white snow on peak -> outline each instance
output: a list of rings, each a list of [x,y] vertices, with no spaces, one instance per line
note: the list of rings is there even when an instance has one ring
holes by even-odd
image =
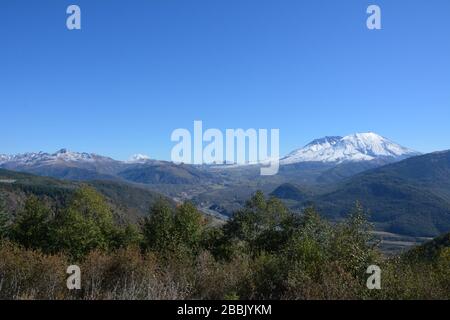
[[[8,155],[0,154],[0,164],[4,163],[9,161],[11,157]]]
[[[98,158],[101,157],[94,154],[73,152],[66,149],[62,149],[51,155],[51,157],[58,159],[56,160],[66,161],[70,161],[74,162],[81,161],[94,161]]]
[[[150,160],[150,157],[148,155],[142,154],[135,154],[134,156],[133,154],[127,162],[132,163],[141,163],[146,162]]]
[[[400,159],[420,154],[418,152],[404,147],[377,134],[372,132],[366,133],[358,133],[342,137],[335,136],[322,138],[314,141],[302,148],[294,151],[280,160],[281,164],[290,164],[302,162],[335,162],[340,163],[345,162],[368,161],[379,159]]]
[[[7,163],[12,163],[20,165],[28,165],[45,164],[49,164],[59,162],[84,162],[107,161],[112,161],[112,158],[105,157],[91,153],[83,153],[73,152],[66,149],[62,149],[52,154],[43,152],[31,153],[26,153],[14,155],[0,155],[0,165]]]

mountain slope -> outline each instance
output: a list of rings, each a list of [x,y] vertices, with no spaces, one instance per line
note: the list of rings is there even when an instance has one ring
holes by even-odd
[[[385,166],[356,175],[340,185],[335,191],[314,198],[313,200],[325,214],[335,217],[341,216],[351,208],[356,201],[360,201],[370,211],[372,219],[380,229],[396,233],[418,236],[434,236],[450,231],[450,151],[446,151],[410,158],[403,161]]]
[[[105,174],[98,171],[94,169],[81,168],[77,166],[71,166],[56,164],[58,165],[49,165],[36,167],[24,168],[18,168],[14,169],[20,171],[41,176],[52,177],[60,179],[69,180],[79,181],[100,180],[119,180],[116,176],[109,174]]]
[[[288,200],[305,201],[308,197],[308,195],[304,192],[297,186],[289,183],[285,183],[276,188],[273,192],[270,193],[270,195],[279,199]]]
[[[378,159],[384,159],[394,161],[400,160],[412,156],[419,154],[412,150],[399,145],[375,133],[370,132],[368,133],[359,133],[343,137],[335,136],[322,138],[314,141],[302,148],[294,151],[287,156],[281,159],[281,164],[285,165],[302,162],[337,162],[335,163],[366,161],[370,161]]]
[[[414,248],[405,254],[406,258],[418,260],[417,259],[428,261],[432,261],[439,257],[439,256],[443,250],[450,248],[450,233],[447,233],[421,245]]]
[[[11,170],[64,179],[79,180],[108,179],[113,179],[116,172],[122,170],[124,163],[102,156],[95,154],[72,152],[66,149],[62,149],[52,154],[42,152],[36,153],[28,153],[9,156],[4,155],[0,157],[0,168]]]
[[[192,165],[176,164],[164,161],[152,160],[147,156],[138,154],[133,156],[129,161],[119,161],[106,157],[95,154],[72,152],[65,149],[62,149],[52,154],[42,152],[36,153],[28,153],[11,156],[3,155],[0,156],[0,168],[60,179],[79,181],[108,180],[154,185],[155,184],[207,184],[213,181],[217,181],[217,175]]]
[[[119,161],[92,153],[79,153],[62,149],[52,154],[42,152],[36,153],[28,153],[10,156],[6,155],[0,155],[0,168],[69,180],[124,180],[133,182],[153,185],[158,184],[201,184],[218,183],[223,184],[233,180],[241,183],[245,180],[249,182],[259,176],[259,166],[231,166],[200,167],[189,165],[177,165],[171,162],[152,160],[146,155],[137,154],[128,161]],[[374,133],[363,133],[343,137],[333,136],[315,140],[303,148],[293,152],[281,160],[281,165],[278,177],[271,180],[282,179],[286,182],[303,183],[333,183],[363,171],[406,158],[417,153],[392,142]]]
[[[62,149],[52,154],[43,152],[33,153],[28,153],[13,155],[0,155],[0,165],[23,166],[31,166],[46,165],[58,163],[67,163],[84,162],[88,163],[103,162],[115,162],[113,159],[95,154],[89,153],[84,153],[72,152],[66,149]]]
[[[214,175],[199,169],[196,167],[191,165],[177,164],[166,162],[157,162],[153,163],[149,163],[129,168],[123,171],[118,173],[118,176],[128,181],[145,184],[206,184],[214,180]]]
[[[83,183],[79,182],[65,181],[47,177],[36,176],[29,174],[0,169],[0,197],[6,200],[9,211],[13,215],[17,213],[22,207],[26,198],[32,194],[44,199],[51,206],[58,207],[66,203],[75,190],[83,184],[91,186],[104,195],[116,214],[116,217],[122,220],[132,221],[136,221],[148,212],[150,205],[163,196],[155,192],[142,188],[137,187],[126,183],[109,181],[92,181]]]

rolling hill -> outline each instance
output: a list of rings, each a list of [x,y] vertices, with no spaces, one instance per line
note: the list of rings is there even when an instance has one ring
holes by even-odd
[[[410,259],[418,259],[428,261],[432,261],[439,257],[440,253],[444,250],[450,248],[450,233],[447,233],[412,249],[404,255]]]
[[[148,163],[133,167],[120,172],[117,175],[125,180],[143,184],[198,184],[207,184],[215,180],[213,175],[203,170],[201,170],[194,166],[181,164],[177,164],[166,162],[157,162],[155,163]]]
[[[328,218],[337,219],[342,218],[354,205],[356,201],[361,202],[364,207],[370,211],[372,221],[376,223],[377,229],[395,233],[416,236],[435,236],[450,231],[450,151],[427,154],[411,158],[358,174],[337,185],[333,191],[311,197],[306,201],[301,202],[298,206],[303,206],[307,203],[314,203]],[[299,193],[299,197],[304,195]]]
[[[117,218],[121,220],[135,222],[147,213],[150,205],[163,196],[158,193],[126,183],[114,181],[93,181],[83,182],[61,180],[53,178],[37,176],[25,173],[21,173],[0,169],[0,197],[5,200],[9,212],[14,215],[21,209],[27,197],[32,194],[44,200],[50,205],[57,208],[65,204],[75,190],[83,184],[88,185],[94,188],[104,196],[113,209]]]
[[[302,201],[306,200],[309,196],[309,194],[305,194],[305,192],[303,191],[297,186],[290,183],[286,183],[282,185],[281,185],[274,190],[274,191],[270,193],[270,195],[279,199],[293,200],[298,201]]]

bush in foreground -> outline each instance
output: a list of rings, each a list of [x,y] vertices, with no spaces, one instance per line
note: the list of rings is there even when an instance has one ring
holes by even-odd
[[[430,250],[413,250],[410,254],[387,259],[378,251],[369,235],[370,227],[361,207],[357,205],[344,222],[331,224],[325,220],[312,208],[308,208],[300,215],[294,215],[276,198],[267,199],[259,191],[223,227],[211,227],[200,212],[191,204],[187,203],[174,208],[162,201],[156,203],[140,226],[124,226],[116,223],[112,212],[103,198],[91,189],[81,188],[66,207],[54,212],[36,198],[29,198],[24,211],[12,222],[2,223],[3,236],[0,245],[0,299],[450,299],[450,249],[435,242]],[[66,288],[66,268],[73,263],[79,265],[82,272],[82,290],[70,291]],[[366,268],[373,264],[380,266],[382,271],[382,290],[368,290]]]

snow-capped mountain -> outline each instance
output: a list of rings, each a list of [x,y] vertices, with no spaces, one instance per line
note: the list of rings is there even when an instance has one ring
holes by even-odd
[[[7,155],[0,154],[0,164],[5,162],[9,161],[11,157]]]
[[[116,174],[129,167],[139,165],[143,162],[134,162],[120,161],[93,153],[79,152],[74,152],[66,149],[62,149],[54,153],[38,152],[13,155],[0,155],[0,168],[10,170],[30,173],[39,175],[72,180],[106,180],[115,179]]]
[[[95,154],[91,153],[84,153],[72,152],[66,149],[62,149],[52,154],[43,152],[33,153],[28,153],[13,155],[0,155],[0,165],[12,164],[20,166],[25,166],[46,165],[58,163],[83,162],[110,161],[114,161],[113,159]]]
[[[84,181],[97,180],[124,180],[141,183],[151,181],[186,181],[178,179],[180,175],[199,176],[208,176],[205,181],[209,182],[223,169],[228,170],[218,175],[230,179],[242,179],[243,175],[252,179],[255,172],[255,165],[237,166],[177,166],[170,162],[154,160],[145,155],[139,154],[132,156],[128,161],[120,161],[93,153],[73,152],[66,149],[62,149],[54,153],[37,152],[14,155],[0,155],[0,168],[10,170],[63,179]],[[343,137],[331,136],[315,140],[304,147],[293,152],[280,160],[280,164],[284,166],[279,175],[300,181],[333,180],[340,179],[376,167],[417,155],[418,153],[395,143],[374,133],[360,133]],[[309,163],[305,166],[289,166],[289,164]],[[334,168],[339,168],[336,173],[330,172]]]
[[[131,163],[144,163],[151,160],[152,159],[148,156],[143,154],[136,154],[132,156],[131,156],[129,160],[126,162]]]
[[[303,162],[322,162],[335,163],[354,162],[378,160],[389,160],[394,161],[403,159],[420,154],[420,153],[402,146],[373,132],[367,133],[358,133],[342,137],[337,136],[327,137],[321,139],[315,140],[304,147],[294,151],[285,157],[281,159],[280,163],[285,165]]]

